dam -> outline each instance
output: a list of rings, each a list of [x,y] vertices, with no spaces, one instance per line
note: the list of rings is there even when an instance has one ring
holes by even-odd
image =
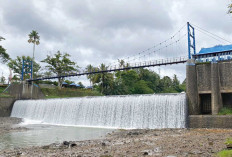
[[[42,124],[64,125],[71,126],[80,126],[89,127],[110,128],[135,129],[143,129],[147,128],[151,129],[162,128],[186,128],[187,124],[186,120],[187,118],[187,113],[186,94],[155,94],[151,95],[138,95],[116,96],[72,98],[41,100],[17,100],[14,105],[12,110],[11,117],[23,118],[36,121]]]

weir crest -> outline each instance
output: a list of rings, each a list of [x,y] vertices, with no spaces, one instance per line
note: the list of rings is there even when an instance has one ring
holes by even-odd
[[[91,97],[75,98],[31,100],[19,100],[15,102],[12,110],[11,117],[15,117],[38,121],[45,124],[66,125],[94,127],[114,128],[133,129],[142,129],[147,128],[151,129],[162,128],[185,128],[186,126],[187,113],[186,96],[185,94],[156,94],[152,95],[140,95],[118,96]]]

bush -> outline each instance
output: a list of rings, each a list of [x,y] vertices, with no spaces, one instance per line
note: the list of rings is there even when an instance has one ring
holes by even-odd
[[[87,89],[80,89],[64,88],[60,89],[56,88],[58,89],[41,88],[41,89],[43,93],[46,97],[47,98],[59,98],[72,97],[76,97],[93,96],[100,96],[102,95],[98,92],[93,90],[94,91]]]
[[[222,108],[219,113],[219,115],[232,115],[232,108]]]

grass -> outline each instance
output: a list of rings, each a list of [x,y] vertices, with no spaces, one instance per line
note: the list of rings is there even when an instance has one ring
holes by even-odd
[[[232,138],[228,138],[225,143],[227,145],[232,145]]]
[[[41,88],[42,91],[46,98],[59,98],[76,97],[93,96],[102,96],[102,94],[96,91],[87,89],[75,89],[67,88],[57,89],[59,88],[53,89],[45,88]]]
[[[232,157],[232,150],[223,150],[218,153],[217,154],[218,157]]]
[[[232,150],[223,150],[219,152],[217,154],[218,157],[232,157]],[[225,143],[227,145],[232,145],[232,138],[228,138]]]
[[[2,93],[5,89],[7,87],[0,87],[0,98],[4,98],[13,97],[11,96],[10,95],[6,93]]]
[[[219,113],[219,115],[232,115],[232,108],[222,108]]]
[[[5,87],[0,87],[0,93],[2,93],[5,89]]]

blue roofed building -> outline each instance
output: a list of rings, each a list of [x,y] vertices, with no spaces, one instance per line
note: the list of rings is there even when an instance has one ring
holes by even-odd
[[[209,62],[216,61],[231,60],[232,58],[232,45],[218,45],[213,47],[207,48],[203,48],[198,52],[200,53],[194,54],[193,53],[193,58],[196,59],[197,62]]]

